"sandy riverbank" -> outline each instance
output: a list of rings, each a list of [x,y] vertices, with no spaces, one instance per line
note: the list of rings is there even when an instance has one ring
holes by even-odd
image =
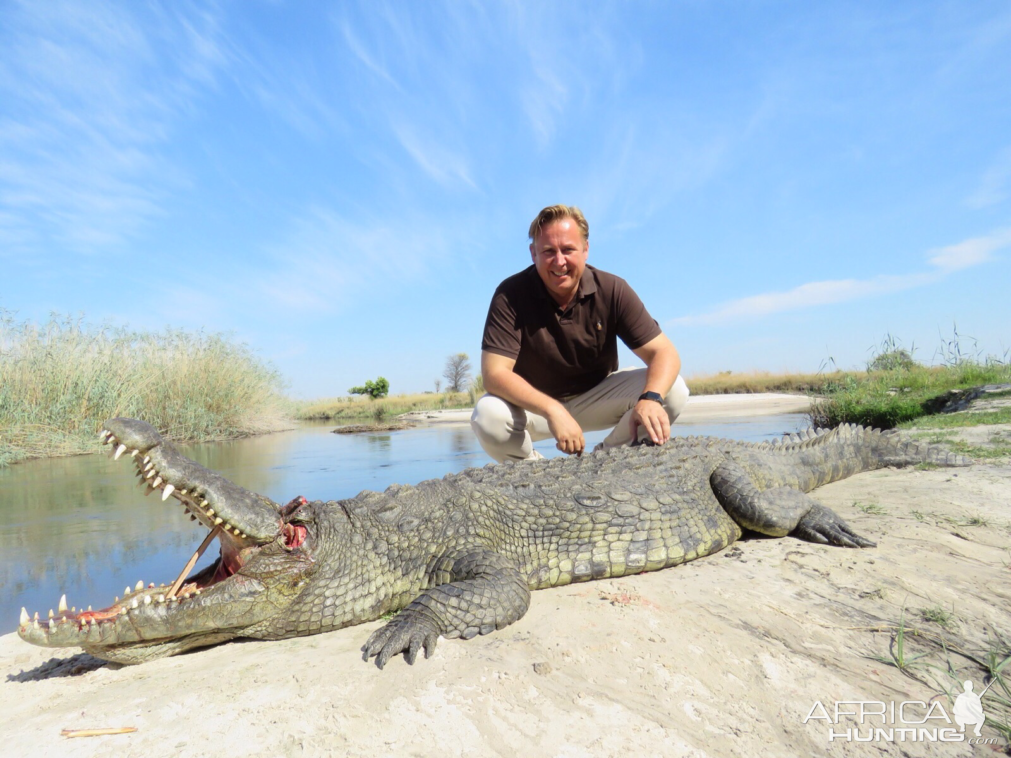
[[[696,396],[689,397],[688,406],[679,418],[680,423],[702,423],[730,418],[743,418],[791,413],[807,413],[811,406],[812,398],[807,396],[775,393],[735,394]],[[455,410],[415,411],[400,415],[398,419],[415,423],[470,423],[471,409]]]
[[[915,664],[914,674],[956,683],[943,672],[946,660],[982,689],[983,671],[931,641],[944,637],[948,648],[982,654],[998,635],[1011,640],[1011,601],[1008,580],[1010,466],[987,464],[964,469],[880,470],[821,488],[816,496],[879,546],[865,551],[826,547],[790,539],[747,539],[716,555],[660,572],[534,593],[529,614],[506,630],[466,642],[441,640],[434,657],[410,667],[397,658],[382,672],[360,660],[359,648],[379,622],[312,637],[276,642],[235,643],[134,667],[116,668],[70,652],[32,648],[12,634],[0,638],[0,754],[15,756],[216,756],[222,753],[259,756],[639,755],[643,756],[994,755],[992,747],[920,742],[857,744],[828,740],[829,726],[823,719],[802,723],[817,701],[831,711],[836,701],[938,701],[952,713],[938,683],[923,684],[885,663],[899,618],[928,635],[906,641],[906,656],[928,654]],[[60,729],[136,726],[133,734],[75,739],[61,738]],[[922,619],[922,608],[952,611],[947,627]],[[985,725],[982,736],[1004,742]]]

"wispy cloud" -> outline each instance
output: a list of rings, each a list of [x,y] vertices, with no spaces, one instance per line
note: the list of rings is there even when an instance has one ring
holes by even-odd
[[[470,176],[466,159],[462,154],[449,148],[435,140],[422,138],[410,124],[402,123],[393,127],[396,136],[403,148],[428,176],[443,186],[463,184],[473,189],[478,189]]]
[[[0,45],[5,51],[0,66],[0,201],[23,219],[19,237],[25,244],[55,242],[62,247],[84,252],[129,238],[144,222],[159,213],[160,195],[183,182],[176,168],[158,154],[179,116],[226,58],[218,44],[214,15],[203,11],[190,18],[166,17],[156,8],[150,11],[165,23],[153,24],[132,7],[114,7],[106,3],[26,2],[6,8]]]
[[[884,275],[866,279],[831,280],[806,283],[787,291],[765,293],[729,301],[706,313],[681,317],[671,320],[669,325],[720,325],[750,320],[777,313],[798,310],[894,293],[934,283],[943,279],[951,273],[991,261],[994,252],[1011,246],[1011,229],[1003,229],[984,237],[969,239],[957,244],[929,251],[927,261],[933,270],[903,275]]]
[[[1007,199],[1011,193],[1011,145],[1001,151],[983,174],[978,185],[972,194],[965,201],[970,208],[981,208],[996,205]]]

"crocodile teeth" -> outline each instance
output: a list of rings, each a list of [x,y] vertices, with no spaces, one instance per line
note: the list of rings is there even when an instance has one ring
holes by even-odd
[[[23,607],[20,614],[19,625],[28,625],[30,618],[25,608]]]
[[[215,511],[211,508],[206,508],[206,512],[208,516],[213,516],[215,515]]]
[[[167,484],[164,488],[162,496],[162,502],[166,501],[172,494],[175,489],[172,484]]]
[[[131,591],[130,587],[128,586],[127,586],[124,591],[124,598],[125,598],[130,595]]]
[[[130,453],[131,458],[136,458],[139,454],[140,453],[139,449],[135,449]]]
[[[114,456],[114,460],[118,460],[127,449],[127,445],[120,443],[116,449]]]
[[[138,598],[134,598],[131,603],[130,606],[133,610],[139,608],[139,603],[137,599]]]
[[[56,624],[55,619],[50,618],[48,623],[48,627],[50,632],[54,631],[56,627]]]
[[[153,602],[152,601],[151,597],[148,595],[144,597],[144,603],[145,605],[149,605]]]
[[[58,612],[63,612],[67,611],[68,607],[65,593],[63,594],[60,599],[58,606]]]
[[[142,580],[140,580],[136,583],[135,588],[135,590],[140,590],[144,589],[144,584]]]
[[[50,609],[48,613],[48,617],[50,620],[53,619],[54,615],[55,615],[52,609]]]
[[[214,523],[215,525],[219,525],[223,523],[223,519],[222,519],[219,517],[214,519]]]
[[[145,455],[142,462],[147,466],[151,461],[151,459],[149,455]]]
[[[111,435],[111,432],[105,429],[102,429],[99,434],[99,436],[100,440],[104,443],[106,441],[106,437]]]
[[[152,483],[153,488],[158,488],[163,484],[163,480],[161,476],[157,476]]]

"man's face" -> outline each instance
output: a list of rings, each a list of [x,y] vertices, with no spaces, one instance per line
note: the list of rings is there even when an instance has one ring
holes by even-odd
[[[572,218],[563,218],[543,226],[530,246],[532,260],[540,277],[555,301],[565,308],[571,301],[575,294],[584,271],[588,255],[588,241],[583,238],[580,228]]]

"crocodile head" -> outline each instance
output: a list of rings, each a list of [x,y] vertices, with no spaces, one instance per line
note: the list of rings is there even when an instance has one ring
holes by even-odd
[[[136,663],[243,636],[285,611],[298,594],[314,561],[310,551],[314,539],[300,514],[304,500],[297,500],[282,508],[269,498],[250,492],[183,456],[150,425],[134,419],[110,419],[101,434],[103,443],[112,444],[114,457],[135,463],[140,481],[162,494],[163,502],[173,497],[220,541],[219,560],[183,583],[191,562],[174,586],[138,585],[101,610],[68,610],[64,595],[57,612],[42,620],[22,609],[18,632],[23,640],[46,647],[80,647],[99,658],[122,663]]]

